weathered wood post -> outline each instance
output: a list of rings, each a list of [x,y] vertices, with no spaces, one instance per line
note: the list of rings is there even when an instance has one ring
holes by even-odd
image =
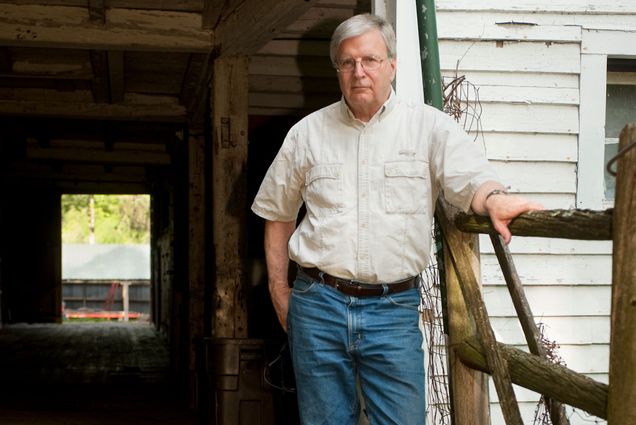
[[[446,267],[446,284],[449,333],[449,374],[453,423],[457,425],[490,425],[488,386],[488,379],[487,375],[466,366],[458,356],[456,350],[465,340],[475,334],[475,327],[465,303],[455,267],[448,251],[448,246],[444,244],[444,263]],[[472,271],[476,276],[480,276],[479,247],[478,236],[464,233],[450,226],[446,231],[457,233],[457,239],[468,246],[472,255],[469,261],[472,267]]]
[[[478,277],[474,275],[470,261],[472,255],[469,250],[458,237],[457,232],[453,232],[453,219],[441,199],[437,204],[436,211],[436,217],[442,229],[444,238],[448,245],[448,252],[457,274],[465,303],[475,322],[477,333],[485,348],[487,363],[490,368],[501,406],[504,419],[507,425],[522,425],[523,423],[512,385],[507,364],[500,351],[492,329],[489,322],[486,307],[480,290]]]
[[[206,219],[205,148],[205,139],[202,132],[191,133],[188,142],[188,279],[187,334],[188,348],[187,353],[188,379],[193,390],[191,400],[198,400],[197,389],[197,347],[200,340],[204,335],[204,302],[206,279],[205,273],[206,253],[205,228]]]
[[[212,164],[213,192],[213,232],[215,267],[215,287],[213,293],[213,337],[242,338],[247,337],[247,311],[244,287],[244,263],[246,244],[247,185],[246,174],[248,146],[247,138],[248,126],[248,56],[223,56],[214,61],[212,112],[213,140]]]
[[[618,161],[613,227],[613,258],[612,303],[608,408],[608,425],[632,424],[636,422],[636,349],[636,187],[636,146],[636,123],[631,123],[620,132],[619,155],[624,152]]]

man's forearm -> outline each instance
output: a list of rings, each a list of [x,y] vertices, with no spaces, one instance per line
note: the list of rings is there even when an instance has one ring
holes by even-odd
[[[265,251],[269,284],[277,287],[283,283],[287,286],[289,257],[288,256],[288,242],[295,228],[295,222],[288,222],[266,221],[265,228]]]
[[[286,222],[266,221],[265,226],[265,251],[270,295],[281,326],[286,330],[287,328],[286,322],[290,291],[288,283],[288,267],[289,263],[288,248],[288,242],[295,228],[295,222]]]

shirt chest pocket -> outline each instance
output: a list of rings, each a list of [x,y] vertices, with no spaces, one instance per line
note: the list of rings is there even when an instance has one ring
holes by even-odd
[[[305,197],[306,207],[309,213],[315,216],[322,217],[340,213],[343,209],[343,189],[342,164],[322,164],[313,167],[306,172],[305,179]]]
[[[429,176],[428,163],[424,161],[396,161],[385,163],[384,170],[385,207],[386,213],[425,213],[427,209],[427,203],[429,195]]]

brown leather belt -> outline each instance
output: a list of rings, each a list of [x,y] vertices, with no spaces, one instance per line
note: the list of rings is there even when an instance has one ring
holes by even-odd
[[[419,282],[419,276],[415,276],[404,280],[388,283],[383,283],[373,284],[339,278],[320,271],[318,268],[305,268],[299,266],[299,270],[306,274],[317,281],[323,282],[327,285],[331,286],[343,293],[347,295],[362,297],[367,296],[379,296],[389,294],[393,294],[417,287]]]

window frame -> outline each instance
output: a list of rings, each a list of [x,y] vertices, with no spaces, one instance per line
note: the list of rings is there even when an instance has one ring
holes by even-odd
[[[576,208],[602,210],[613,206],[614,201],[605,199],[604,157],[605,139],[606,92],[608,80],[607,63],[608,57],[617,58],[636,59],[636,32],[583,29],[582,35],[580,83],[579,126],[579,148]]]

